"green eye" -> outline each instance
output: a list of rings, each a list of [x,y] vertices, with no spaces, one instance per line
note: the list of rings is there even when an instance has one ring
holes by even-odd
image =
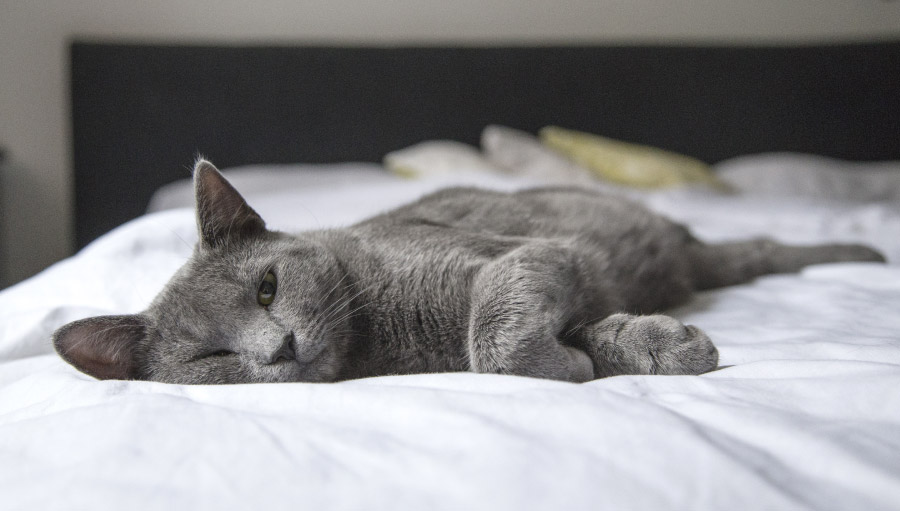
[[[273,303],[277,287],[277,280],[273,273],[270,271],[265,276],[258,289],[257,299],[259,304],[263,306],[267,306]]]

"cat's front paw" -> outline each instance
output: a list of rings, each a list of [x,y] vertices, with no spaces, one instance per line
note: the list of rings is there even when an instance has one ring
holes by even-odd
[[[625,374],[699,374],[716,369],[718,362],[718,351],[705,333],[695,326],[686,326],[674,318],[662,315],[638,316],[626,314],[615,314],[582,330],[578,342],[593,360],[596,378]]]
[[[685,325],[673,318],[662,315],[636,316],[625,325],[619,334],[621,341],[623,336],[632,339],[637,345],[644,344],[649,358],[650,374],[678,375],[683,374],[700,374],[716,369],[718,362],[718,351],[709,338],[703,331],[692,325]]]

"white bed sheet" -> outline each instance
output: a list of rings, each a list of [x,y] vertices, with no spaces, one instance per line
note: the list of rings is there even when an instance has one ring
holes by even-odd
[[[196,238],[191,210],[177,209],[146,215],[108,234],[73,257],[0,294],[0,509],[759,509],[900,509],[900,244],[900,208],[896,202],[824,202],[813,199],[726,197],[695,191],[675,191],[643,196],[647,204],[690,225],[703,238],[714,240],[764,234],[794,242],[867,241],[887,253],[892,264],[816,265],[797,275],[768,276],[746,285],[704,293],[672,314],[705,329],[720,348],[721,363],[732,367],[701,376],[622,376],[579,385],[515,377],[461,373],[385,377],[331,384],[180,386],[145,382],[97,381],[74,370],[53,354],[48,337],[57,326],[87,315],[141,311],[188,254]],[[347,224],[455,180],[404,181],[369,170],[350,169],[343,185],[248,191],[248,200],[275,229],[294,230]],[[469,175],[463,180],[491,187],[514,188],[532,183]]]

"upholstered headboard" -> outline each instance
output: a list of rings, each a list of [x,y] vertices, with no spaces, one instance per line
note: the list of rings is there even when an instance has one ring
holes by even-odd
[[[187,46],[74,42],[71,47],[71,76],[76,228],[76,240],[79,247],[113,227],[142,213],[152,192],[165,183],[188,176],[193,158],[201,152],[222,167],[251,163],[379,161],[385,153],[427,139],[452,139],[476,144],[484,125],[496,123],[533,131],[550,123],[678,151],[711,162],[742,154],[784,150],[810,152],[850,159],[900,159],[900,41],[866,44],[790,47],[671,47],[667,46],[439,47]]]

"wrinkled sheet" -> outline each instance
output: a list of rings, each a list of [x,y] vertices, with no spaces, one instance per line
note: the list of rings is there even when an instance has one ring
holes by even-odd
[[[0,509],[648,509],[900,509],[900,204],[888,202],[840,202],[803,198],[726,196],[685,189],[640,196],[641,201],[691,226],[700,238],[718,240],[764,235],[798,243],[839,240],[871,243],[889,256],[890,264],[836,264],[811,267],[796,275],[767,276],[745,285],[703,293],[671,314],[706,330],[720,349],[722,370],[699,376],[620,376],[579,385],[517,377],[463,373],[382,377],[331,384],[180,386],[147,382],[97,381],[72,369],[53,353],[48,338],[56,327],[83,316],[141,311],[189,254],[196,239],[194,218],[189,208],[150,213],[108,234],[73,257],[0,294]],[[347,224],[456,180],[409,182],[381,174],[342,180],[342,186],[260,187],[247,198],[274,229],[297,230]],[[490,187],[515,188],[533,183],[467,175],[463,180]]]

